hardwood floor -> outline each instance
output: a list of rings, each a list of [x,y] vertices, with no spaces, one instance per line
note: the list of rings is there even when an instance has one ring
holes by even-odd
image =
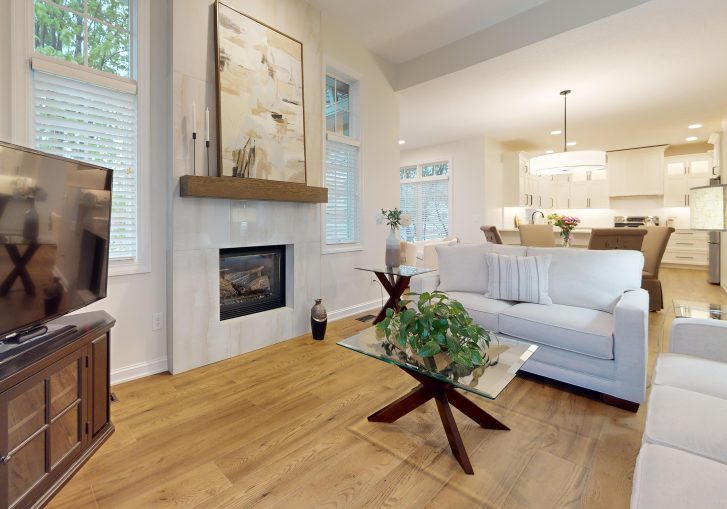
[[[117,386],[112,389],[121,400],[111,407],[117,432],[52,501],[49,508],[294,508],[357,507],[428,508],[544,508],[555,507],[613,508],[628,507],[633,468],[641,440],[646,408],[633,413],[611,407],[574,391],[536,380],[517,378],[494,403],[477,397],[476,402],[510,427],[510,431],[484,430],[458,412],[454,412],[476,474],[467,476],[452,456],[434,404],[427,404],[393,424],[368,423],[365,416],[413,388],[412,379],[396,368],[336,346],[334,342],[368,326],[349,318],[330,324],[326,341],[317,342],[306,336],[177,376],[158,375]],[[704,271],[661,269],[667,309],[650,315],[650,366],[657,352],[666,349],[663,337],[673,319],[672,297],[727,303],[727,295],[717,286],[707,285]]]

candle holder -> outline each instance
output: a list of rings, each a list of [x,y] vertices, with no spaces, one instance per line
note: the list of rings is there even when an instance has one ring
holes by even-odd
[[[192,133],[193,155],[193,175],[196,176],[196,145],[197,133],[193,131]]]
[[[206,152],[207,166],[208,176],[212,176],[211,173],[209,147],[210,149],[210,142],[211,141],[207,140],[205,142]]]

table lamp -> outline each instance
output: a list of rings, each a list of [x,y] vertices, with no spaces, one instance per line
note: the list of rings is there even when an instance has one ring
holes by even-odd
[[[690,215],[690,228],[694,230],[719,231],[727,231],[727,185],[723,185],[697,187],[690,189],[689,193]]]

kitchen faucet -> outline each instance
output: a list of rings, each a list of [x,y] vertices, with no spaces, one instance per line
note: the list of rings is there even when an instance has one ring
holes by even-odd
[[[539,213],[543,218],[544,220],[546,219],[544,214],[543,212],[539,210],[535,210],[531,215],[531,224],[535,224],[534,221],[534,216]]]

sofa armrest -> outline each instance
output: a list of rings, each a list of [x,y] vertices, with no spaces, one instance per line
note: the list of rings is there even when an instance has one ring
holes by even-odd
[[[410,292],[418,294],[435,291],[439,285],[439,275],[438,271],[427,273],[413,277],[410,281]]]
[[[670,352],[700,357],[723,362],[727,362],[727,322],[721,320],[688,318],[677,318],[672,322],[669,347]]]
[[[649,293],[642,289],[626,291],[614,309],[614,358],[617,373],[616,377],[630,395],[624,399],[638,403],[644,401],[646,386],[646,374],[648,355]]]

